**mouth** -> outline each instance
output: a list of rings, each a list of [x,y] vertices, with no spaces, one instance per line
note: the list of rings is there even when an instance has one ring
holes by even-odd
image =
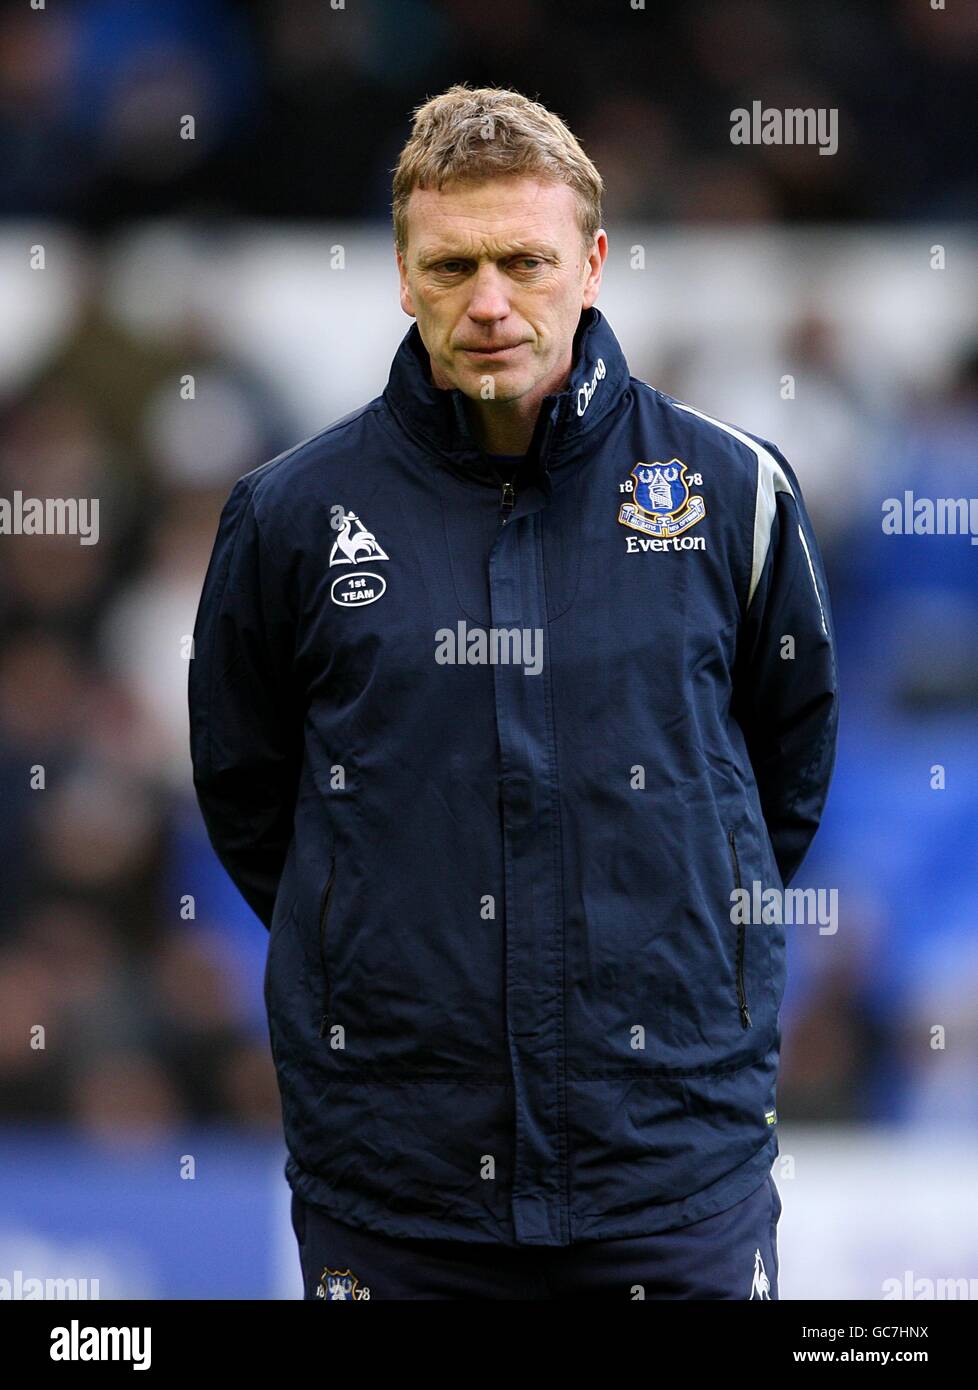
[[[478,347],[469,347],[461,349],[465,355],[493,360],[503,358],[509,354],[515,352],[523,343],[510,344],[492,348]]]

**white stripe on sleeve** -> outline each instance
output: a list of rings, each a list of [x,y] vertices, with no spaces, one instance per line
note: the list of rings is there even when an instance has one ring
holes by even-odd
[[[757,587],[768,551],[776,505],[776,492],[784,492],[793,496],[793,490],[783,470],[773,455],[756,441],[733,426],[709,416],[688,405],[674,400],[676,406],[721,429],[748,447],[757,458],[757,481],[753,536],[752,569],[747,603],[749,607]],[[805,549],[824,625],[824,614],[806,543]]]

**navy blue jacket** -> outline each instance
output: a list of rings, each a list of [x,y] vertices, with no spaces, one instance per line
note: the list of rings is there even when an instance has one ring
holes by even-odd
[[[392,1235],[546,1247],[683,1226],[725,1209],[762,1184],[777,1153],[776,1090],[786,927],[732,919],[733,889],[788,885],[819,824],[836,751],[837,683],[833,629],[822,561],[793,470],[773,445],[713,419],[630,376],[620,345],[600,311],[582,313],[568,388],[543,400],[526,465],[507,488],[469,431],[461,392],[435,389],[416,324],[400,342],[383,395],[238,481],[225,505],[199,608],[190,681],[192,759],[199,802],[216,854],[270,933],[264,986],[294,1191],[346,1222]]]

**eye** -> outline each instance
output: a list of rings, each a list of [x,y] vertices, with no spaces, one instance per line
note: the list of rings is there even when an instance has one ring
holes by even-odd
[[[534,270],[540,267],[544,263],[541,257],[525,256],[517,258],[517,264],[522,268],[528,268]]]

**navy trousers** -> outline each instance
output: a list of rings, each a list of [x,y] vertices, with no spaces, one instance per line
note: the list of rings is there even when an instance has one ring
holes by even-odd
[[[341,1223],[322,1210],[292,1194],[292,1224],[297,1239],[306,1300],[339,1301],[371,1299],[489,1299],[534,1300],[561,1298],[756,1300],[778,1300],[777,1225],[783,1205],[771,1175],[751,1194],[727,1210],[685,1227],[644,1236],[584,1242],[565,1247],[507,1247],[439,1239],[396,1238]]]

